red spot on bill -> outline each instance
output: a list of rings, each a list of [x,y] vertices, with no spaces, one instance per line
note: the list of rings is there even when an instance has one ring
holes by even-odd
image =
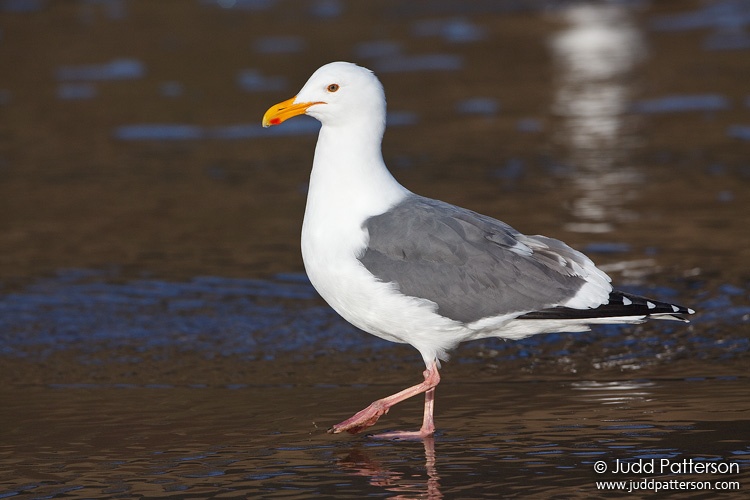
[[[277,125],[281,123],[281,120],[278,118],[273,118],[268,122],[272,125]]]

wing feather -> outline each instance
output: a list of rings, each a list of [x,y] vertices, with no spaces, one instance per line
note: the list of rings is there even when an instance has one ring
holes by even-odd
[[[436,303],[440,314],[468,324],[483,318],[512,314],[521,314],[565,305],[575,308],[577,295],[586,289],[587,298],[583,301],[584,307],[593,307],[606,302],[610,291],[609,278],[586,257],[560,241],[540,236],[525,236],[501,221],[442,202],[412,195],[385,213],[368,219],[364,224],[369,236],[368,244],[359,260],[378,280],[395,283],[401,293],[430,300]]]

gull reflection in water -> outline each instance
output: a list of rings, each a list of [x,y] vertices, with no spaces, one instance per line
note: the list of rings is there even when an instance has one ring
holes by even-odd
[[[367,450],[360,446],[351,450],[347,455],[339,460],[339,466],[356,475],[368,478],[371,485],[382,488],[386,491],[396,494],[388,498],[401,499],[421,498],[434,499],[439,499],[443,498],[440,488],[439,477],[436,465],[436,458],[434,437],[423,438],[425,475],[410,473],[397,472],[388,468],[381,463],[371,457]],[[414,445],[419,445],[415,440]]]

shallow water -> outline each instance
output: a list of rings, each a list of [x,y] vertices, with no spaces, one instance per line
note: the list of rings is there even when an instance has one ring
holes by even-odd
[[[494,498],[499,496],[576,497],[646,496],[671,480],[709,481],[679,497],[741,497],[750,484],[750,141],[749,47],[750,11],[744,1],[591,4],[571,2],[370,2],[241,0],[56,2],[0,1],[0,200],[0,375],[0,498],[298,497]],[[437,435],[423,444],[327,434],[324,430],[373,401],[421,379],[417,351],[368,336],[345,323],[322,302],[304,276],[298,246],[307,179],[318,124],[301,118],[264,131],[258,121],[268,106],[292,95],[316,67],[335,59],[354,60],[379,72],[390,104],[384,154],[396,177],[412,190],[501,218],[524,232],[557,237],[586,252],[625,290],[683,304],[698,310],[689,325],[672,322],[600,327],[583,334],[551,334],[513,342],[489,340],[463,345],[444,366],[436,403]],[[421,401],[409,401],[393,409],[371,431],[416,428],[420,422]],[[740,468],[726,473],[690,473],[684,462]],[[596,487],[600,480],[626,480],[615,493]],[[645,469],[627,474],[612,472],[620,465]],[[645,478],[647,489],[626,493]]]
[[[314,494],[341,497],[389,496],[422,497],[483,497],[532,494],[563,497],[606,497],[608,492],[597,490],[596,481],[652,477],[686,481],[725,480],[747,485],[750,455],[746,399],[747,381],[727,377],[701,380],[665,380],[498,383],[449,382],[438,391],[440,434],[425,442],[400,442],[331,437],[323,429],[337,417],[332,408],[348,408],[366,392],[388,392],[398,386],[278,385],[251,384],[242,387],[105,385],[36,387],[12,393],[3,413],[3,468],[15,473],[9,493],[23,492],[42,498],[71,495],[79,497],[127,496],[167,497],[249,496],[305,498]],[[617,460],[679,464],[688,457],[698,462],[736,463],[742,472],[723,474],[595,474],[593,464],[602,461],[614,468]],[[388,425],[409,426],[419,420],[418,404],[392,411]]]

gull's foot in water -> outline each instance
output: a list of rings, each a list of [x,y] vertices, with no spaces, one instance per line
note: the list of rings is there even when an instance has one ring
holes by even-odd
[[[333,434],[346,431],[352,434],[356,434],[375,424],[382,415],[388,413],[390,407],[384,404],[380,400],[374,402],[366,408],[360,411],[348,419],[331,427],[327,432]]]

